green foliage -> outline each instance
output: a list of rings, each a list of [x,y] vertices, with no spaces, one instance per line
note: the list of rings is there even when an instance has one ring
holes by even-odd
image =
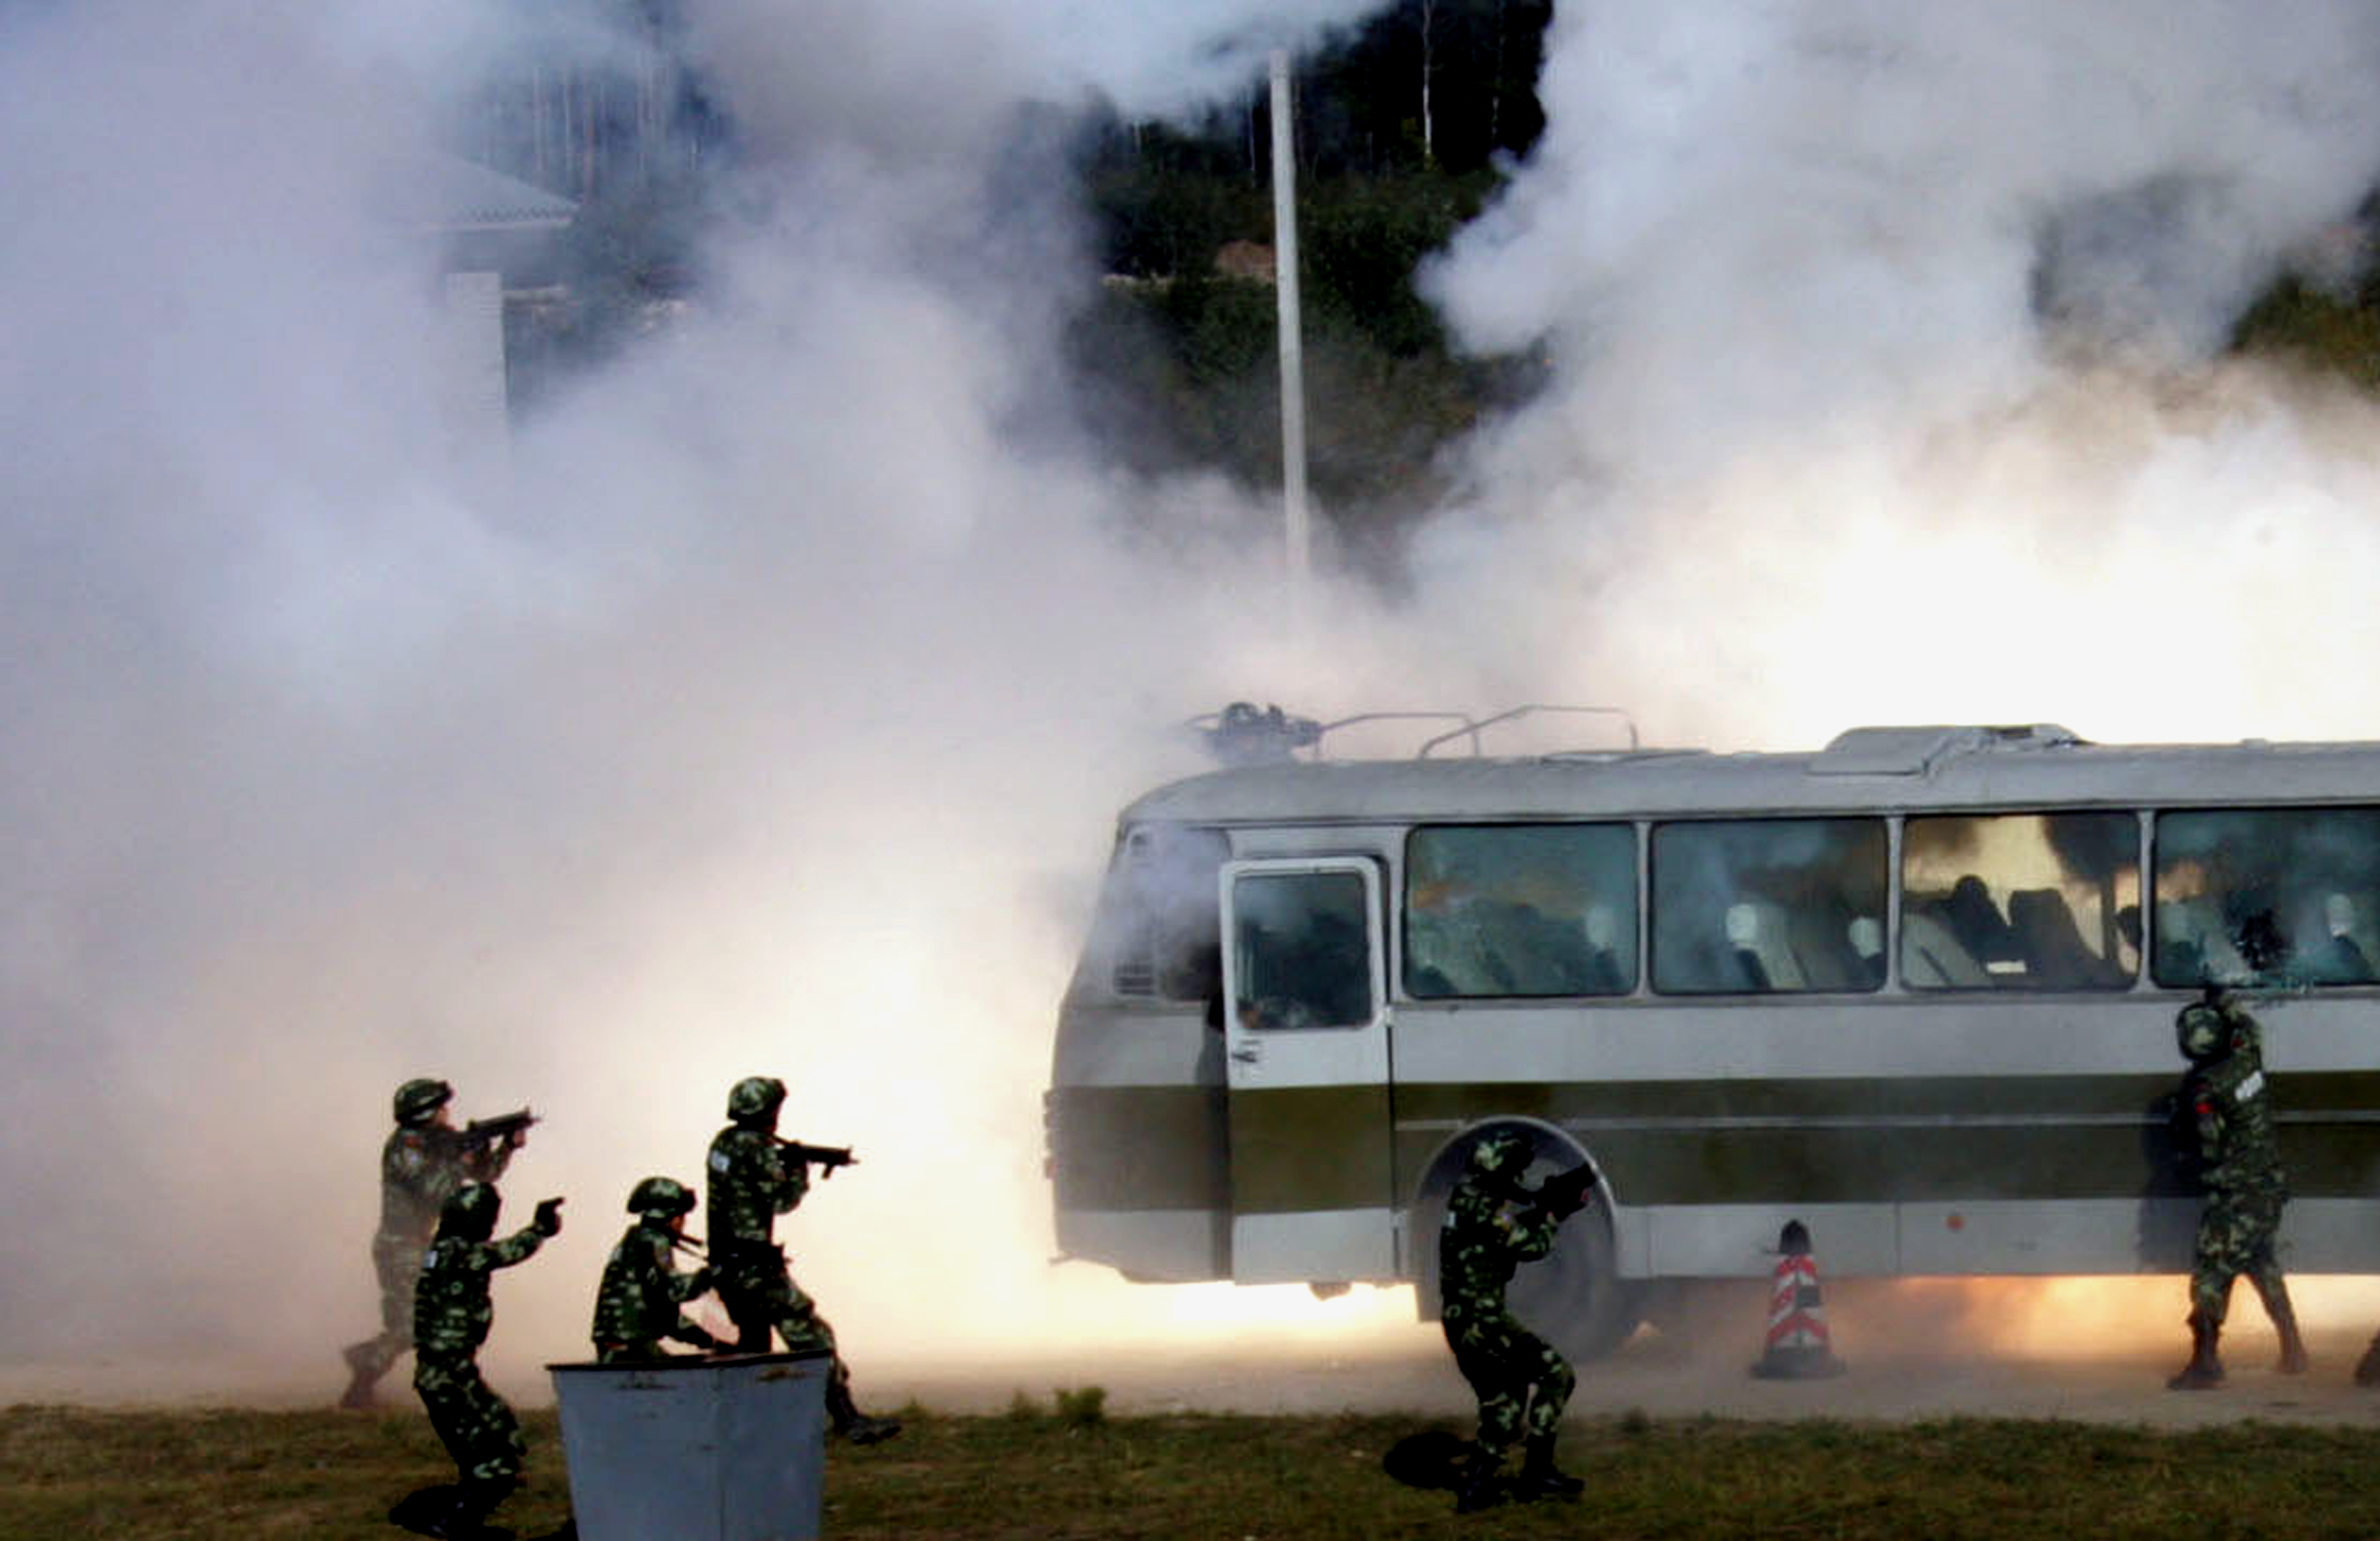
[[[2313,370],[2338,375],[2367,391],[2380,391],[2380,274],[2367,278],[2350,292],[2338,293],[2310,284],[2292,274],[2271,285],[2234,327],[2233,348],[2248,355],[2285,360]]]

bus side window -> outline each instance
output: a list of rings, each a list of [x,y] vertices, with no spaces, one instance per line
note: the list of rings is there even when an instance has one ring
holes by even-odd
[[[1879,922],[1886,900],[1886,832],[1880,818],[1826,818],[1678,821],[1655,827],[1652,847],[1653,984],[1658,992],[1678,994],[1723,993],[1852,992],[1876,989],[1882,982]],[[1858,934],[1877,951],[1863,953],[1853,929],[1864,919]]]
[[[1420,826],[1409,836],[1406,847],[1403,948],[1405,990],[1417,999],[1624,995],[1635,986],[1636,917],[1636,835],[1629,824]]]
[[[1233,1007],[1243,1024],[1252,1028],[1284,1029],[1359,1025],[1372,1020],[1373,1005],[1363,879],[1352,871],[1240,876],[1234,886],[1234,962],[1239,994]]]
[[[2124,989],[2138,969],[2139,823],[2132,813],[1912,815],[1904,822],[1902,852],[1901,976],[1912,989]]]
[[[2234,985],[2337,987],[2379,983],[2380,939],[2372,927],[2380,911],[2380,810],[2367,807],[2189,810],[2160,813],[2155,822],[2154,977],[2159,985],[2187,989],[2207,980]]]

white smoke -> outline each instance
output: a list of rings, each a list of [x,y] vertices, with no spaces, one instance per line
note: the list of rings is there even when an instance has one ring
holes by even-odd
[[[1617,698],[1658,738],[1809,742],[1855,720],[2063,717],[2093,734],[2357,732],[2375,549],[2370,412],[2193,363],[2277,256],[2352,208],[2371,180],[2373,42],[2356,6],[2159,6],[1560,7],[1544,87],[1548,139],[1437,278],[1451,317],[1483,348],[1545,342],[1553,388],[1474,448],[1467,498],[1431,527],[1412,614],[1326,592],[1298,624],[1269,562],[1222,541],[1269,516],[1210,484],[1121,480],[1062,420],[1054,329],[1093,274],[1029,103],[1172,112],[1247,86],[1263,50],[1355,18],[1364,6],[740,3],[691,6],[692,42],[748,137],[708,246],[701,309],[551,407],[491,484],[452,456],[419,166],[482,68],[520,44],[503,6],[87,2],[0,11],[0,1354],[216,1341],[338,1378],[334,1345],[370,1328],[371,1165],[398,1080],[451,1077],[468,1114],[532,1101],[548,1118],[505,1184],[514,1203],[566,1191],[571,1230],[500,1291],[500,1353],[570,1355],[626,1189],[648,1171],[691,1178],[735,1077],[785,1074],[789,1132],[862,1153],[786,1227],[801,1269],[861,1365],[902,1347],[965,1353],[1060,1325],[1083,1337],[1228,1324],[1231,1300],[1048,1269],[1037,1115],[1051,1022],[1117,804],[1186,762],[1143,726],[1256,689],[1313,710]]]
[[[1472,462],[1477,493],[1423,553],[1445,619],[1524,587],[1550,600],[1507,634],[1506,675],[1524,679],[1545,661],[1663,709],[1689,738],[1807,744],[1855,721],[2067,720],[2095,737],[2371,733],[2372,706],[2350,677],[2317,666],[2369,630],[2356,594],[2380,575],[2380,551],[2361,515],[2375,492],[2367,408],[2292,398],[2245,371],[2205,367],[2245,303],[2292,251],[2350,216],[2380,169],[2380,105],[2362,85],[2380,54],[2380,22],[2362,5],[2104,4],[1973,7],[1880,4],[1563,5],[1548,35],[1547,136],[1491,212],[1460,236],[1432,288],[1474,346],[1545,348],[1554,384],[1532,411],[1495,431]]]
[[[631,1183],[654,1171],[693,1179],[732,1081],[764,1072],[794,1082],[788,1132],[860,1147],[863,1165],[813,1199],[790,1241],[856,1351],[987,1341],[1066,1313],[1069,1287],[1135,1321],[1175,1308],[1087,1273],[1051,1275],[1038,1116],[1053,1015],[1118,804],[1157,776],[1192,768],[1161,729],[1266,677],[1295,690],[1268,568],[1197,537],[1134,555],[1144,496],[1225,531],[1248,513],[1213,486],[1142,489],[1099,469],[1056,422],[1053,326],[1092,277],[1054,148],[1019,130],[1018,109],[1053,91],[1175,105],[1352,6],[1317,6],[1252,31],[1245,6],[1178,6],[1137,34],[1089,6],[1035,52],[1013,7],[701,5],[693,31],[749,135],[710,247],[696,314],[575,388],[516,442],[501,475],[457,458],[449,420],[436,246],[423,228],[441,136],[488,67],[525,44],[498,6],[352,6],[95,4],[0,14],[0,256],[4,673],[10,752],[0,767],[0,965],[3,1354],[221,1343],[336,1380],[335,1345],[370,1330],[374,1161],[394,1086],[417,1074],[455,1080],[468,1115],[531,1101],[548,1119],[505,1183],[514,1204],[565,1191],[572,1229],[506,1288],[499,1353],[561,1357],[581,1348],[594,1278]],[[591,34],[569,44],[608,58],[633,40]]]

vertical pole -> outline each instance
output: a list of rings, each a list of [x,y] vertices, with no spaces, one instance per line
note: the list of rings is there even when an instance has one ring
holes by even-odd
[[[1282,438],[1284,514],[1287,569],[1293,584],[1302,584],[1311,564],[1307,500],[1298,261],[1294,201],[1293,119],[1287,51],[1274,50],[1270,55],[1271,164],[1273,177]]]

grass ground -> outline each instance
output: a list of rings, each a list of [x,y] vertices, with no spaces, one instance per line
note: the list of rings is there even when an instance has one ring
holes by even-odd
[[[1605,1417],[1565,1426],[1563,1462],[1590,1483],[1585,1501],[1454,1517],[1446,1494],[1400,1486],[1380,1471],[1388,1446],[1426,1424],[1414,1417],[1102,1416],[1096,1399],[1078,1396],[992,1416],[947,1417],[908,1408],[906,1436],[875,1449],[830,1450],[824,1528],[827,1537],[1298,1537],[1507,1536],[1711,1537],[2321,1537],[2380,1535],[2380,1433],[2245,1423],[2188,1432],[2041,1421],[1961,1419],[1907,1425]],[[18,1405],[0,1414],[0,1541],[224,1541],[300,1536],[311,1541],[388,1541],[387,1506],[407,1491],[449,1474],[424,1421],[410,1412],[362,1416],[310,1412],[114,1412]],[[554,1418],[551,1412],[528,1416],[529,1479],[498,1517],[528,1538],[553,1531],[569,1512]]]

